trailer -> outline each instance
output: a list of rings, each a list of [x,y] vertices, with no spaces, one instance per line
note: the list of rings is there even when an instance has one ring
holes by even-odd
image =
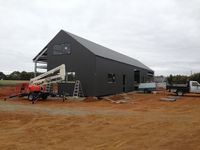
[[[138,91],[143,91],[145,93],[150,93],[154,91],[159,91],[166,90],[166,83],[164,82],[158,83],[152,82],[150,83],[140,83],[138,89]]]
[[[175,93],[179,96],[182,96],[187,93],[200,93],[200,84],[196,81],[190,81],[185,84],[178,84],[168,85],[167,87],[167,91],[168,89],[170,93],[171,92]]]
[[[143,91],[145,93],[151,93],[151,92],[156,90],[156,83],[140,83],[138,89],[139,91]]]

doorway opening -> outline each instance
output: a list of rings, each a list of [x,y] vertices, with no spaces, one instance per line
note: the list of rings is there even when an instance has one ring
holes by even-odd
[[[141,77],[140,73],[140,70],[135,69],[134,72],[134,84],[135,90],[137,90],[140,82],[140,77],[141,79],[140,75]]]
[[[123,78],[123,92],[126,92],[126,75],[124,73]]]

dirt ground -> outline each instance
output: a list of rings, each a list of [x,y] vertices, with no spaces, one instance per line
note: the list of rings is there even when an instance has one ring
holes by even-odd
[[[200,149],[200,95],[194,95],[190,94],[180,98],[174,102],[160,101],[160,98],[171,96],[169,93],[145,94],[135,93],[130,93],[107,97],[101,100],[97,100],[93,98],[88,98],[84,101],[72,100],[67,100],[63,103],[61,99],[53,99],[51,98],[45,101],[38,101],[37,104],[33,104],[25,98],[17,98],[4,101],[3,98],[6,94],[12,93],[13,88],[2,89],[1,87],[0,92],[0,149],[5,150],[18,150],[36,149],[49,150],[66,149],[75,150],[79,149],[84,150],[102,149],[116,150],[120,149],[125,150],[141,149],[158,150],[193,150]],[[126,103],[120,104],[113,103],[107,100],[126,100]]]

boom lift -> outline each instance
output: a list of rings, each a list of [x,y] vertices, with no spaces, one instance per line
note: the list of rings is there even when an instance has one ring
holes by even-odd
[[[35,103],[39,98],[46,99],[47,99],[48,96],[52,94],[51,91],[51,85],[54,83],[61,83],[66,82],[66,73],[65,64],[63,64],[51,70],[40,75],[36,77],[31,79],[29,83],[24,83],[17,87],[18,91],[18,94],[13,95],[7,98],[19,97],[28,96],[28,99],[32,101],[32,103]]]

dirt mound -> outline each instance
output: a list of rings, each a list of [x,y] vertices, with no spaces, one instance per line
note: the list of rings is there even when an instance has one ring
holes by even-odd
[[[87,97],[82,101],[87,102],[94,102],[99,100],[95,97]]]
[[[123,95],[118,94],[116,95],[110,96],[109,99],[114,100],[114,101],[126,99],[125,98]]]

